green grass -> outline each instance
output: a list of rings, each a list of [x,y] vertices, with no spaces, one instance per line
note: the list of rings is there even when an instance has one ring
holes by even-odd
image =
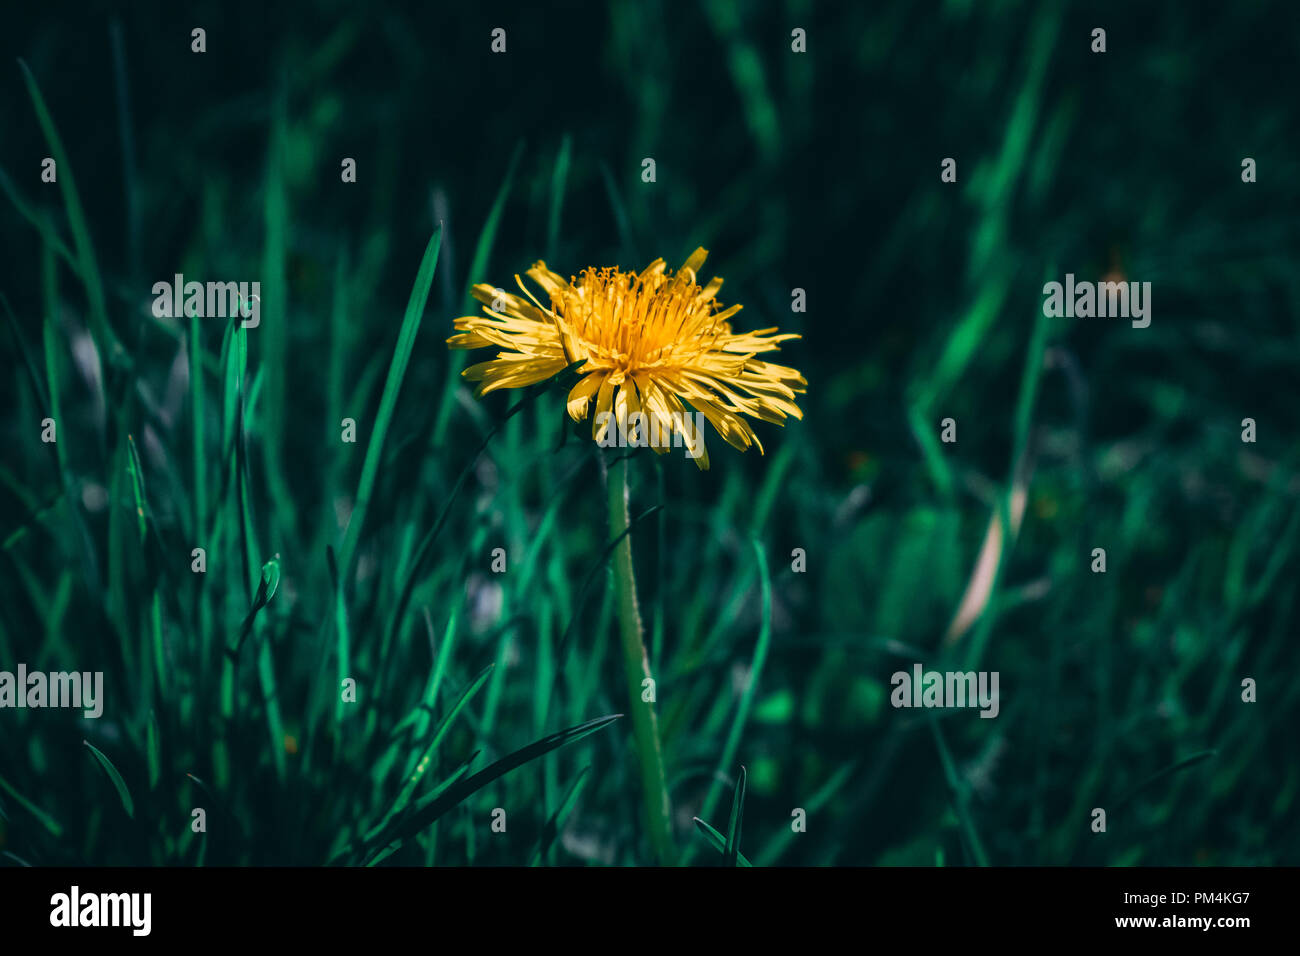
[[[1295,147],[1290,104],[1266,69],[1290,55],[1270,21],[1285,8],[1219,10],[1207,26],[1177,8],[1104,10],[1113,50],[1091,58],[1079,8],[948,3],[827,6],[792,2],[708,6],[669,31],[657,6],[613,7],[579,23],[520,7],[510,25],[510,55],[489,60],[477,22],[398,12],[289,24],[231,46],[214,26],[206,60],[169,48],[165,29],[135,11],[77,50],[34,11],[16,19],[0,85],[0,186],[7,451],[0,473],[0,667],[104,672],[105,717],[33,709],[0,711],[0,860],[23,864],[633,865],[653,860],[621,646],[614,557],[630,541],[680,862],[698,866],[1295,864],[1300,854],[1296,616],[1300,585],[1300,418]],[[756,426],[767,453],[737,453],[711,434],[708,473],[679,455],[605,455],[563,413],[571,372],[523,392],[474,400],[445,341],[475,282],[506,288],[540,257],[565,276],[588,265],[677,263],[703,244],[741,327],[801,332],[779,357],[809,377],[803,421]],[[1042,318],[1042,282],[1115,268],[1156,285],[1152,327]],[[893,709],[889,677],[919,661],[931,669],[993,668],[1002,676],[999,718]],[[151,315],[151,284],[179,271],[192,280],[262,281],[261,322]],[[607,472],[627,464],[630,528],[609,528]],[[788,52],[792,24],[808,29],[809,54]],[[1260,182],[1239,182],[1243,155],[1260,159]],[[942,157],[958,157],[959,183],[938,182]],[[339,182],[340,157],[358,158],[358,183]],[[43,156],[57,160],[58,185],[38,181]],[[958,443],[939,440],[942,418],[957,419]],[[1242,418],[1257,419],[1259,442],[1240,441]],[[1107,574],[1089,571],[1094,547],[1107,549]],[[639,179],[644,156],[657,159],[657,183]],[[806,289],[809,312],[790,311],[793,288]],[[56,419],[58,443],[39,441],[44,418]]]

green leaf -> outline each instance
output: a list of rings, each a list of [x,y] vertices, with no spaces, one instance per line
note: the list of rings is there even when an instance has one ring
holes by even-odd
[[[694,817],[693,820],[697,828],[708,844],[721,853],[725,854],[727,841],[725,837],[714,828],[698,817]],[[742,854],[738,852],[736,858],[738,867],[752,867],[750,861]]]
[[[442,231],[440,226],[429,240],[409,299],[368,445],[356,498],[338,558],[340,573],[345,581],[351,566],[351,562],[362,528],[381,462],[383,447],[424,312],[437,263]]]
[[[495,667],[495,662],[484,668],[471,683],[441,721],[429,743],[425,748],[391,808],[378,825],[370,831],[376,834],[389,824],[408,804],[429,765],[433,754],[445,736],[452,723],[469,701],[483,686]]]
[[[770,646],[771,632],[772,598],[770,574],[764,550],[757,538],[751,538],[751,545],[756,557],[761,584],[762,606],[762,618],[760,630],[752,656],[748,682],[732,721],[714,777],[714,783],[709,789],[701,808],[702,815],[711,815],[719,797],[720,781],[725,780],[727,768],[732,765],[753,704]],[[687,863],[693,858],[692,848],[688,848],[685,857]]]
[[[365,850],[380,846],[385,846],[395,840],[409,838],[423,830],[465,799],[483,787],[513,770],[555,749],[577,741],[621,718],[623,714],[613,714],[594,719],[545,737],[501,759],[442,793],[424,798],[406,818],[392,827],[393,833],[382,835],[379,839],[366,842]]]
[[[139,534],[142,542],[147,538],[146,500],[142,467],[133,435],[128,434],[128,466],[132,484],[133,497],[136,509]]]
[[[739,848],[742,830],[743,812],[747,781],[747,769],[742,765],[735,785],[726,841],[725,852],[729,865],[738,866]]]
[[[585,785],[591,766],[587,765],[579,773],[570,786],[561,804],[547,821],[538,845],[530,861],[530,866],[539,866],[550,848]]]
[[[21,216],[26,219],[38,232],[41,238],[58,256],[62,258],[74,274],[80,277],[80,265],[58,235],[55,226],[50,221],[48,216],[37,213],[25,203],[10,177],[0,168],[0,191],[4,192]]]
[[[41,128],[59,171],[57,182],[64,199],[82,278],[90,303],[89,323],[94,338],[102,356],[116,365],[125,358],[125,350],[109,326],[104,292],[87,223],[73,178],[71,166],[56,127],[33,75],[25,62],[19,58],[19,64]]]
[[[568,172],[571,160],[571,137],[566,133],[562,138],[551,180],[550,202],[547,223],[547,235],[546,254],[549,259],[555,256],[560,227],[560,220]]]
[[[128,817],[134,819],[134,804],[124,780],[109,758],[83,738],[83,743],[90,751],[115,787]]]
[[[158,723],[156,713],[151,709],[149,722],[147,730],[147,753],[150,791],[155,789],[160,778],[160,743]]]
[[[242,623],[239,638],[233,650],[233,654],[237,657],[247,637],[251,634],[256,617],[260,610],[267,606],[277,591],[280,580],[280,569],[279,554],[263,564],[258,589],[249,612]]]
[[[466,291],[466,309],[473,310],[475,301],[469,294],[474,284],[483,281],[505,205],[524,146],[521,140],[514,149],[501,186],[495,198],[477,242],[468,273]],[[435,422],[433,442],[434,447],[442,447],[445,431],[450,420],[450,413],[455,404],[454,397],[455,390],[460,381],[460,373],[464,359],[464,352],[454,350],[449,356],[447,375]]]
[[[280,563],[278,554],[263,565],[261,573],[261,581],[258,593],[258,608],[263,607],[271,601],[277,591],[280,580]]]
[[[4,778],[0,776],[0,788],[7,793],[55,837],[62,836],[63,827],[49,815],[27,799],[10,785]]]
[[[1117,803],[1118,807],[1126,806],[1138,793],[1167,776],[1180,772],[1218,755],[1218,751],[1214,749],[1207,749],[1193,754],[1175,762],[1148,777],[1135,787]]]

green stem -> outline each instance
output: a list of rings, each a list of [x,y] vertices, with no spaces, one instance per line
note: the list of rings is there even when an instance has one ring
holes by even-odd
[[[622,536],[614,551],[614,570],[621,641],[631,714],[651,843],[657,862],[663,866],[676,863],[676,851],[673,843],[670,802],[665,776],[662,753],[653,703],[642,700],[644,680],[651,677],[638,605],[630,535],[626,534],[630,524],[628,478],[630,461],[625,457],[611,467],[608,483],[610,527],[612,538]]]

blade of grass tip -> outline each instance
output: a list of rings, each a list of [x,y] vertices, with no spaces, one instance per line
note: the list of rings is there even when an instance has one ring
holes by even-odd
[[[559,807],[549,818],[543,830],[542,835],[529,863],[531,867],[540,866],[581,793],[585,785],[591,766],[587,764],[579,773],[571,784]]]
[[[502,758],[434,798],[421,801],[412,813],[388,836],[382,838],[373,845],[386,845],[396,839],[406,839],[421,831],[489,783],[555,749],[575,742],[621,718],[623,714],[613,714],[591,720],[545,737]]]
[[[726,839],[720,832],[698,817],[694,817],[693,821],[707,844],[711,846],[720,853],[726,854]],[[736,864],[740,867],[752,867],[752,863],[741,853],[737,853]]]
[[[433,234],[426,248],[407,306],[383,391],[373,430],[368,445],[356,498],[340,550],[339,565],[342,580],[346,581],[379,469],[384,443],[404,377],[420,326],[436,267],[442,231],[440,226]]]
[[[738,866],[739,847],[742,833],[743,813],[747,782],[747,769],[742,765],[735,785],[731,810],[729,817],[725,853],[729,866]]]
[[[280,580],[280,569],[279,554],[262,565],[258,590],[250,607],[250,611],[242,623],[239,639],[233,651],[236,657],[252,630],[255,618],[259,611],[266,607],[276,594]]]
[[[234,716],[237,679],[237,667],[240,653],[246,640],[252,632],[258,612],[269,603],[278,589],[280,574],[278,555],[263,565],[261,580],[249,612],[243,620],[237,640],[234,645],[227,643],[222,658],[222,667],[220,693],[221,714],[224,722],[228,723]],[[272,713],[275,702],[273,696],[267,703],[268,719],[273,725],[279,722],[278,708]],[[227,756],[224,737],[218,739],[218,752],[223,758]],[[259,658],[259,677],[264,678],[262,662]],[[218,772],[230,769],[218,761]],[[281,749],[277,740],[275,750]],[[267,688],[263,685],[263,693],[267,694]]]
[[[232,473],[230,464],[234,456],[237,417],[246,369],[246,334],[241,323],[232,320],[226,327],[223,336],[221,359],[223,372],[222,381],[222,430],[221,461],[228,474]],[[227,477],[223,490],[228,490],[234,486]]]
[[[548,261],[554,260],[560,229],[561,215],[571,157],[571,137],[566,133],[562,138],[551,180],[550,201],[547,225],[546,253]]]
[[[0,775],[0,789],[11,796],[21,807],[41,824],[50,834],[56,838],[60,837],[63,832],[63,828],[57,821],[26,798],[13,787],[4,777]]]
[[[57,181],[64,200],[80,267],[79,271],[90,303],[90,326],[101,355],[112,365],[123,364],[127,358],[125,350],[109,324],[103,287],[88,228],[65,149],[34,77],[24,60],[18,61],[41,128],[59,172]]]
[[[730,727],[726,741],[709,790],[701,807],[701,816],[711,815],[720,794],[721,783],[726,777],[726,769],[733,764],[754,699],[770,646],[772,601],[770,574],[764,552],[757,538],[751,538],[751,544],[757,559],[761,585],[762,620],[750,667],[748,680]],[[694,856],[694,849],[697,844],[692,844],[684,851],[687,864]]]
[[[523,152],[524,143],[521,139],[516,145],[509,162],[504,179],[486,219],[471,260],[466,283],[465,308],[469,311],[475,307],[470,291],[474,285],[483,280],[487,269],[507,197],[510,191],[518,162]],[[432,442],[433,447],[441,449],[450,419],[450,415],[465,356],[462,350],[448,350],[448,370],[437,412]]]
[[[125,782],[120,774],[109,758],[87,741],[83,739],[83,743],[89,750],[114,786],[128,817],[134,819],[134,804]]]

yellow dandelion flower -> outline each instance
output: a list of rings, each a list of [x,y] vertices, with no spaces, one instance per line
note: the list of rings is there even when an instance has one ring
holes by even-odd
[[[575,422],[585,420],[594,402],[593,439],[604,444],[611,426],[632,435],[661,454],[674,445],[690,448],[700,469],[709,467],[702,433],[686,405],[705,418],[729,444],[742,451],[761,444],[744,416],[782,425],[787,416],[803,418],[794,396],[806,392],[807,381],[796,369],[758,359],[760,354],[779,350],[779,343],[800,336],[771,328],[745,333],[734,332],[730,320],[742,306],[723,307],[715,298],[724,280],[716,277],[701,288],[696,276],[708,253],[699,247],[675,274],[659,258],[638,274],[611,268],[589,268],[568,282],[538,261],[526,274],[540,287],[549,304],[544,304],[515,276],[525,298],[480,283],[471,292],[484,305],[483,314],[458,318],[448,346],[463,349],[499,346],[497,358],[465,368],[462,377],[479,383],[476,395],[540,383],[579,361],[581,378],[568,394],[567,412]]]

